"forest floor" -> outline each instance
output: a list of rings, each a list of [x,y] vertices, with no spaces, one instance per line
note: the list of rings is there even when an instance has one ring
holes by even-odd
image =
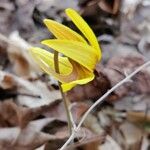
[[[28,50],[32,46],[40,46],[40,41],[47,38],[53,38],[52,34],[47,30],[43,23],[43,18],[50,18],[62,23],[76,30],[76,29],[68,19],[64,13],[64,8],[71,7],[79,11],[83,17],[94,31],[100,44],[102,52],[102,59],[96,67],[96,76],[94,80],[87,84],[82,86],[77,86],[66,94],[71,103],[70,108],[76,125],[78,124],[81,118],[91,105],[110,89],[140,66],[150,59],[150,2],[147,0],[137,0],[133,1],[127,0],[114,0],[110,2],[109,0],[62,0],[27,0],[1,0],[0,3],[0,93],[0,150],[55,150],[60,148],[69,137],[67,125],[67,120],[61,96],[57,82],[51,77],[43,73],[31,57]],[[88,115],[81,128],[75,137],[74,141],[65,148],[71,150],[150,150],[150,65],[138,73],[128,82],[120,86],[112,93]]]

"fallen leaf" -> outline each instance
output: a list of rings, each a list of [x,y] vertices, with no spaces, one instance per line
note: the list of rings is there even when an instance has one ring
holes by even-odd
[[[72,143],[65,148],[66,150],[70,150],[76,148],[81,148],[85,150],[88,146],[88,144],[90,145],[91,143],[91,146],[94,142],[96,147],[99,146],[97,145],[104,141],[105,135],[98,135],[90,131],[89,129],[81,127],[79,131],[80,132],[77,132],[74,138],[74,142],[75,141],[77,142]],[[48,142],[45,147],[45,150],[53,150],[61,148],[61,145],[63,145],[62,140],[58,140],[57,143]],[[56,136],[63,137],[62,139],[66,139],[66,141],[68,136],[69,136],[67,131],[69,130],[66,128],[60,128],[55,134]],[[65,137],[67,138],[64,138]]]
[[[16,150],[34,150],[34,149],[39,147],[50,140],[56,140],[59,138],[53,135],[48,134],[41,131],[46,125],[54,121],[56,119],[52,118],[45,118],[47,119],[43,119],[31,122],[25,127],[27,128],[21,129],[19,127],[5,128],[0,128],[0,149],[7,150],[11,150],[9,149]]]
[[[21,34],[23,36],[21,37],[28,38],[32,35],[34,31],[34,26],[35,28],[34,23],[32,17],[33,11],[35,7],[36,3],[33,1],[32,2],[28,0],[23,1],[21,0],[17,0],[15,3],[17,8],[16,13],[15,17],[16,16],[15,20],[17,23],[17,28]]]
[[[127,114],[127,118],[130,122],[137,123],[150,122],[150,112],[142,112],[128,111]]]
[[[6,65],[7,67],[8,61],[8,57],[6,49],[7,49],[7,43],[3,41],[3,37],[1,33],[0,36],[0,58],[1,62],[0,63],[0,67],[1,69],[5,69]]]
[[[124,143],[122,143],[124,148],[127,149],[138,150],[140,147],[141,142],[143,134],[143,132],[138,128],[134,125],[128,122],[123,123],[120,127],[121,128],[119,128],[122,133],[124,137],[124,141],[125,139]]]
[[[12,29],[13,18],[12,15],[13,14],[15,10],[15,6],[14,6],[13,2],[11,2],[7,0],[1,0],[0,3],[1,10],[0,11],[0,19],[1,17],[0,22],[0,33],[2,33],[8,35],[9,33]]]
[[[8,55],[12,68],[13,73],[19,76],[30,76],[35,73],[33,72],[39,71],[40,73],[40,70],[37,65],[33,60],[30,54],[29,53],[29,48],[31,47],[29,43],[27,43],[24,39],[20,37],[19,33],[16,31],[15,31],[10,34],[8,40],[7,38],[8,46],[7,51]],[[17,44],[14,44],[15,43]]]
[[[29,108],[16,105],[13,101],[9,100],[5,101],[0,103],[0,112],[1,118],[2,118],[5,123],[6,121],[7,126],[20,126],[20,128],[25,128],[29,122],[37,118],[41,115],[41,116],[46,112],[52,109],[53,107],[54,106],[60,102],[60,100],[54,101],[54,102],[49,104],[49,105],[42,106],[34,108]]]
[[[16,88],[16,83],[13,78],[14,77],[7,75],[9,74],[5,74],[2,72],[0,72],[0,87],[5,90],[7,89],[11,89]]]
[[[66,113],[63,102],[60,103],[52,106],[54,107],[50,108],[52,109],[44,113],[45,116],[48,117],[53,117],[59,119],[59,120],[67,122],[67,118]],[[79,102],[77,103],[78,102],[70,104],[70,110],[71,110],[74,122],[77,123],[86,110],[89,108],[89,105],[84,103]]]
[[[85,0],[81,1],[81,0],[79,1],[79,5],[81,9],[81,11],[80,9],[81,14],[88,23],[99,37],[101,35],[103,34],[114,35],[118,34],[120,25],[119,16],[119,10],[121,6],[120,1],[121,0],[110,0],[112,1],[104,0]]]
[[[139,54],[133,52],[132,54],[128,54],[124,55],[115,56],[110,60],[109,61],[103,71],[105,72],[104,74],[108,77],[111,83],[112,87],[131,73],[138,67],[144,64],[144,57]],[[130,81],[124,84],[116,89],[115,92],[119,97],[121,97],[128,94],[128,93],[132,91],[133,92],[139,94],[149,93],[150,91],[150,75],[149,70],[148,68],[144,68],[142,71],[137,74],[131,79],[134,82],[130,82]]]
[[[110,1],[104,0],[100,0],[98,3],[99,7],[103,10],[109,13],[114,14],[118,13],[120,6],[121,0],[116,0]]]
[[[19,104],[22,105],[29,107],[37,107],[42,105],[46,105],[56,100],[61,98],[61,96],[60,92],[55,90],[56,91],[50,91],[46,83],[41,81],[40,80],[31,82],[28,80],[24,78],[19,77],[13,74],[0,70],[0,75],[2,78],[6,77],[10,79],[11,83],[14,83],[17,89],[16,93],[11,93],[15,96],[17,96],[16,99]],[[5,85],[7,82],[5,83],[4,81]]]
[[[122,150],[118,143],[110,136],[108,135],[107,134],[105,142],[99,146],[99,149],[102,150],[112,150],[113,149],[118,150]]]

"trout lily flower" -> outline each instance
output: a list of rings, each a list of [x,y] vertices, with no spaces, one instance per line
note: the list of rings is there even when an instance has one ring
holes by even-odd
[[[66,26],[63,25],[55,21],[49,19],[45,19],[44,22],[48,29],[56,38],[57,39],[48,39],[41,42],[41,43],[58,52],[63,54],[63,56],[59,56],[58,58],[59,66],[59,73],[55,71],[54,56],[54,54],[50,52],[38,47],[34,47],[30,49],[30,51],[32,55],[36,62],[37,62],[44,72],[55,77],[58,81],[62,83],[61,85],[63,90],[63,92],[65,92],[69,90],[78,84],[82,85],[87,83],[94,79],[94,69],[96,65],[101,58],[101,51],[96,37],[92,30],[89,26],[78,13],[74,10],[70,8],[69,8],[65,10],[65,11],[67,15],[72,21],[84,36],[82,36],[76,32]]]

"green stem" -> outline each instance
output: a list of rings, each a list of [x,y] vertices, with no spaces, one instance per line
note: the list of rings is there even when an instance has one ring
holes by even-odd
[[[69,105],[69,102],[65,95],[65,94],[62,89],[61,84],[58,80],[58,82],[59,88],[61,93],[64,105],[67,117],[69,132],[71,136],[72,132],[72,127],[71,116],[68,105]],[[56,51],[54,51],[54,59],[55,71],[58,73],[60,73],[59,68],[59,63],[58,58],[59,60],[58,56],[58,52]]]

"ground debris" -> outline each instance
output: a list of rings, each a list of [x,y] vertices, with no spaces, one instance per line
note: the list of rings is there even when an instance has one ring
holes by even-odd
[[[68,26],[75,30],[77,30],[66,16],[63,9],[70,7],[77,10],[87,22],[94,31],[99,41],[102,52],[102,60],[96,67],[94,72],[95,76],[94,80],[85,85],[78,85],[67,93],[67,97],[70,101],[70,106],[69,108],[72,113],[74,125],[77,125],[85,112],[89,109],[92,104],[110,89],[144,63],[150,59],[150,3],[148,0],[137,0],[133,1],[127,0],[78,0],[74,1],[66,0],[50,0],[0,0],[0,83],[0,149],[5,150],[55,150],[60,148],[69,137],[67,125],[67,119],[60,91],[56,80],[42,72],[42,71],[33,60],[28,51],[31,46],[39,46],[40,40],[52,38],[52,34],[48,32],[43,23],[43,19],[47,18],[55,20]],[[149,142],[150,128],[150,67],[147,67],[137,74],[127,82],[118,88],[107,97],[105,101],[101,104],[88,115],[82,126],[75,136],[73,141],[65,148],[69,150],[75,150],[79,149],[88,150],[148,150],[150,146]]]

